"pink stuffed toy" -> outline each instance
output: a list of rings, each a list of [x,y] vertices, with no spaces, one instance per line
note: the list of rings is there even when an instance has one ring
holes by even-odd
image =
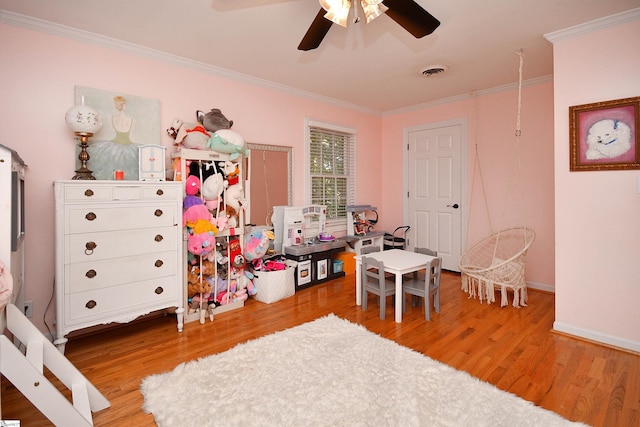
[[[185,182],[185,191],[186,195],[183,201],[183,210],[187,211],[186,210],[191,207],[197,205],[202,205],[203,201],[196,195],[199,193],[201,185],[200,180],[196,175],[190,175]]]
[[[206,232],[198,234],[189,233],[187,239],[187,248],[189,252],[195,255],[205,255],[210,252],[215,248],[215,236],[213,232]]]
[[[275,236],[271,230],[261,229],[250,233],[245,242],[244,249],[244,254],[247,261],[252,261],[264,257],[269,247],[269,241],[274,239]]]
[[[201,220],[211,221],[212,217],[208,209],[202,204],[198,205],[194,205],[185,210],[183,214],[183,226],[186,226],[190,228],[194,228],[196,223]]]

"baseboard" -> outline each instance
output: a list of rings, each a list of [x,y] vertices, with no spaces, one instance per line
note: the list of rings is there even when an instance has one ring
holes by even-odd
[[[555,287],[550,285],[532,282],[527,282],[527,287],[530,289],[534,289],[542,291],[551,293],[555,293]]]
[[[640,353],[640,342],[628,340],[623,338],[612,336],[594,331],[576,327],[562,322],[555,321],[553,325],[553,330],[562,333],[582,338],[599,343],[615,347],[620,349],[627,350],[637,353]]]

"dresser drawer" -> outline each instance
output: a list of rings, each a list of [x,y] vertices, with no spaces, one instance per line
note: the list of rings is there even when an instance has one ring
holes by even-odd
[[[177,261],[175,251],[152,254],[148,254],[72,264],[65,265],[65,276],[67,280],[64,287],[65,294],[75,293],[102,288],[108,288],[125,284],[132,284],[141,281],[168,276],[173,276],[176,281],[178,259]]]
[[[175,204],[158,203],[156,204],[140,204],[125,206],[119,206],[115,205],[111,207],[101,206],[68,207],[65,216],[66,234],[98,232],[116,230],[128,230],[144,228],[157,228],[181,224]]]
[[[176,226],[149,228],[130,230],[112,231],[89,233],[71,234],[64,236],[65,242],[65,264],[95,261],[151,253],[170,251],[175,252],[175,248],[182,243],[176,231]]]
[[[103,186],[93,185],[90,183],[83,185],[72,185],[64,187],[64,202],[77,202],[100,201],[108,201],[112,200],[112,186]]]
[[[83,292],[65,295],[66,307],[67,325],[92,323],[96,324],[101,323],[106,319],[113,321],[128,322],[138,316],[154,310],[166,307],[177,300],[177,286],[174,278],[160,278],[130,284],[107,288],[91,290]]]
[[[156,186],[145,186],[143,189],[142,198],[146,200],[160,200],[173,199],[177,198],[182,199],[182,185],[168,184],[159,184]]]

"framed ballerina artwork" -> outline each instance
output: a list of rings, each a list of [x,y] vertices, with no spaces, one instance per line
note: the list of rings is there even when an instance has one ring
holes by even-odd
[[[75,86],[75,104],[83,103],[94,108],[102,118],[103,127],[91,137],[87,150],[90,156],[88,168],[92,170],[96,179],[109,180],[113,179],[138,180],[140,168],[139,157],[139,147],[147,145],[160,145],[161,141],[160,118],[160,101],[137,96],[80,86]]]
[[[569,107],[570,133],[570,171],[588,171],[640,169],[640,138],[638,134],[640,127],[640,97],[628,98]]]

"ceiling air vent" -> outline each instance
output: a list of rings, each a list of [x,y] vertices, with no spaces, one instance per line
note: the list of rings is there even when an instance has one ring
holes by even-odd
[[[420,74],[427,77],[430,77],[442,74],[448,69],[448,67],[444,65],[431,65],[420,70]]]

